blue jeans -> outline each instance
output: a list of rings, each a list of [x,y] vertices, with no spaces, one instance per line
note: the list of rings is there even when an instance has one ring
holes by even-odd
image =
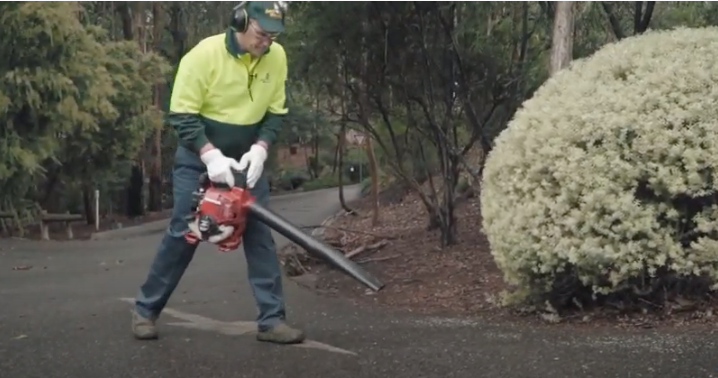
[[[136,298],[136,310],[143,317],[154,319],[158,318],[193,257],[197,247],[186,242],[184,234],[188,227],[185,218],[191,211],[193,191],[197,189],[200,175],[207,169],[196,154],[183,147],[178,147],[173,168],[173,187],[174,205],[170,223],[160,244],[148,275]],[[271,231],[268,227],[250,216],[248,220],[242,242],[248,267],[249,282],[259,309],[257,321],[259,329],[263,331],[284,320],[285,314],[280,265]],[[267,206],[269,199],[269,184],[264,174],[251,191],[260,205]]]

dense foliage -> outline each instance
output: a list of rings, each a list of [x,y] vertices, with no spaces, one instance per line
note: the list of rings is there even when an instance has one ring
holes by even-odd
[[[442,245],[457,243],[454,207],[466,194],[462,188],[478,189],[485,154],[492,149],[493,141],[525,100],[531,97],[547,78],[555,2],[376,2],[358,3],[306,2],[291,4],[292,18],[298,20],[285,40],[292,57],[293,86],[296,90],[295,98],[314,104],[339,123],[369,135],[378,159],[379,175],[419,193],[429,217],[428,227],[440,229]],[[700,26],[712,23],[717,8],[709,3],[653,2],[574,2],[574,29],[572,34],[573,58],[588,56],[605,44],[655,28],[669,28],[677,25]]]
[[[455,205],[478,189],[486,153],[522,103],[539,89],[547,77],[555,13],[555,2],[291,2],[287,30],[278,40],[288,50],[290,79],[287,88],[291,112],[267,168],[275,183],[285,188],[315,179],[309,187],[337,184],[340,179],[363,180],[368,172],[376,183],[398,186],[418,192],[423,202],[429,228],[439,228],[443,245],[457,243]],[[65,2],[51,3],[7,2],[0,5],[0,120],[5,126],[0,131],[0,212],[16,210],[28,214],[28,223],[39,208],[54,212],[83,212],[91,223],[92,191],[101,191],[100,213],[105,216],[121,213],[136,217],[148,210],[159,210],[171,206],[170,172],[177,136],[160,122],[168,103],[174,69],[181,56],[202,38],[223,31],[234,2]],[[574,2],[573,59],[588,56],[607,43],[652,29],[715,24],[717,7],[708,2]],[[348,167],[362,168],[358,178]],[[299,151],[288,160],[285,151]],[[375,222],[382,222],[377,206]]]
[[[574,61],[570,67],[549,80],[522,107],[497,139],[487,160],[482,185],[481,201],[485,228],[495,259],[508,281],[518,287],[516,300],[527,298],[540,304],[548,299],[556,308],[587,301],[588,297],[644,299],[656,304],[678,295],[701,293],[718,279],[718,146],[715,140],[718,133],[718,94],[713,83],[718,80],[718,72],[712,69],[718,49],[718,27],[646,33],[606,46],[588,58]]]
[[[64,186],[74,189],[89,189],[108,181],[126,181],[130,165],[142,148],[145,137],[151,130],[161,127],[161,114],[149,106],[154,82],[169,72],[170,66],[154,53],[142,53],[136,43],[110,40],[105,29],[94,26],[84,27],[78,18],[79,5],[69,2],[39,3],[35,1],[0,4],[0,56],[4,56],[0,70],[0,123],[5,125],[0,132],[0,178],[3,203],[0,208],[19,210],[17,198],[42,202],[46,208],[67,206],[61,198],[52,198],[54,190]]]

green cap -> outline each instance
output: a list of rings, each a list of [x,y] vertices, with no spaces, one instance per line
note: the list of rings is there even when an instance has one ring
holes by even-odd
[[[247,14],[250,19],[255,19],[258,23],[261,29],[268,33],[279,33],[284,32],[283,5],[276,1],[250,1],[247,5]]]

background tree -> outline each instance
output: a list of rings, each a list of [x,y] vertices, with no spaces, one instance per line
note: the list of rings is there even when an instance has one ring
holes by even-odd
[[[291,2],[287,32],[279,38],[289,55],[290,75],[288,86],[290,113],[277,146],[271,152],[268,170],[274,190],[323,187],[361,180],[364,188],[370,188],[364,174],[371,171],[377,192],[390,188],[417,192],[425,209],[427,228],[440,230],[443,245],[457,242],[455,208],[463,199],[478,191],[484,157],[521,104],[548,79],[558,8],[556,2]],[[172,203],[170,173],[177,143],[175,133],[162,123],[163,113],[167,111],[175,67],[183,55],[200,40],[225,29],[230,10],[237,2],[101,2],[90,1],[46,4],[17,2],[0,4],[0,118],[5,126],[0,132],[0,210],[19,213],[11,228],[35,222],[38,210],[84,213],[89,223],[93,221],[92,191],[101,190],[100,216],[105,219],[143,216],[146,212],[169,208]],[[718,8],[708,2],[573,2],[573,26],[567,26],[562,38],[574,46],[566,56],[575,59],[588,56],[606,44],[655,28],[710,25],[718,22]],[[363,134],[372,143],[369,151],[348,143],[340,164],[338,141],[344,127],[346,132]],[[377,164],[371,164],[367,152],[372,150]]]

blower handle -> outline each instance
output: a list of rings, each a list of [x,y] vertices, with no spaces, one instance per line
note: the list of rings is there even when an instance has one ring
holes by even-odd
[[[206,188],[213,187],[219,189],[227,190],[231,190],[231,188],[228,184],[224,183],[220,183],[214,182],[210,180],[207,172],[205,172],[200,175],[199,182],[200,188]],[[235,186],[239,187],[246,190],[247,188],[247,179],[245,171],[235,171]]]

